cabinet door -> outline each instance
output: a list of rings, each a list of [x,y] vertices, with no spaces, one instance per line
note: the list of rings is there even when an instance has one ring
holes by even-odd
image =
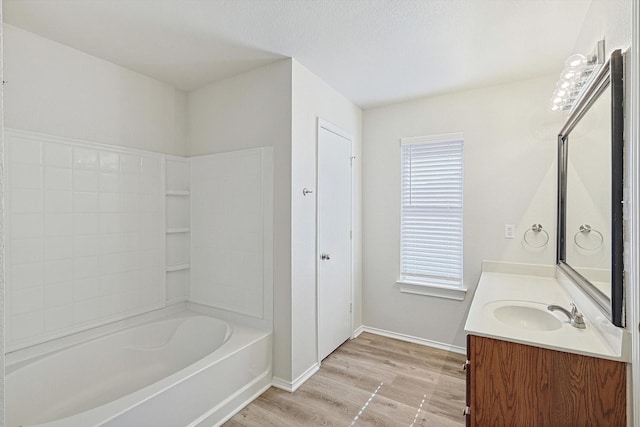
[[[470,350],[471,425],[481,427],[517,426],[522,427],[556,426],[560,427],[573,426],[626,426],[626,367],[624,363],[550,350],[493,339],[471,336],[469,344]]]
[[[554,354],[551,375],[553,380],[551,390],[552,408],[551,419],[560,421],[565,425],[588,426],[600,427],[605,426],[626,426],[626,367],[624,363],[567,353],[546,350]]]
[[[524,346],[498,340],[471,336],[471,414],[473,426],[494,427],[504,426],[535,427],[552,426],[549,422],[550,406],[550,372],[548,368],[550,364],[546,354],[533,347]]]

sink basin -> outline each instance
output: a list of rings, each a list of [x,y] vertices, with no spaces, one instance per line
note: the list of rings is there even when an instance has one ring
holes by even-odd
[[[522,301],[496,301],[487,305],[488,311],[499,321],[508,326],[531,331],[553,331],[561,328],[563,323],[548,310],[546,304]]]

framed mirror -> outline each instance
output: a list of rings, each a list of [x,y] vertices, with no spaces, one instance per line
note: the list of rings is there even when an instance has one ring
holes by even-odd
[[[623,179],[624,171],[623,150],[623,58],[620,50],[616,50],[594,76],[576,101],[558,135],[558,205],[557,264],[570,280],[592,299],[616,326],[624,327],[623,296]]]

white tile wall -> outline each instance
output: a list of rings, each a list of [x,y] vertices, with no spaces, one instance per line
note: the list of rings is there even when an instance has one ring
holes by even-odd
[[[183,270],[168,272],[166,277],[167,295],[167,299],[168,303],[188,300],[190,295],[190,271],[188,268]]]
[[[189,244],[190,245],[189,233],[184,233],[177,233],[167,234],[167,240],[166,263],[168,266],[190,264]]]
[[[269,264],[272,250],[270,201],[272,196],[271,150],[267,148],[256,149],[213,155],[191,157],[192,191],[192,212],[191,223],[193,228],[191,247],[191,294],[194,301],[261,319],[270,316],[270,297],[272,290],[271,276],[265,266]]]
[[[168,196],[166,200],[167,224],[167,228],[181,228],[190,226],[190,200],[188,197],[180,196]]]
[[[7,159],[7,312],[7,347],[9,351],[165,305],[165,225],[163,159],[161,155],[11,130],[6,131]]]
[[[173,156],[167,156],[167,169],[166,167],[167,182],[166,180],[167,190],[175,190],[190,191],[190,162],[188,158]]]

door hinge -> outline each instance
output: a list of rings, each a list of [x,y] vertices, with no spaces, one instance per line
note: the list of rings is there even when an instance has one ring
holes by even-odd
[[[351,156],[350,159],[350,166],[353,167],[354,160],[357,158],[355,156]]]
[[[352,313],[352,303],[350,303],[349,306],[349,313]]]
[[[352,240],[353,236],[353,232],[351,229],[349,233],[350,240]]]

